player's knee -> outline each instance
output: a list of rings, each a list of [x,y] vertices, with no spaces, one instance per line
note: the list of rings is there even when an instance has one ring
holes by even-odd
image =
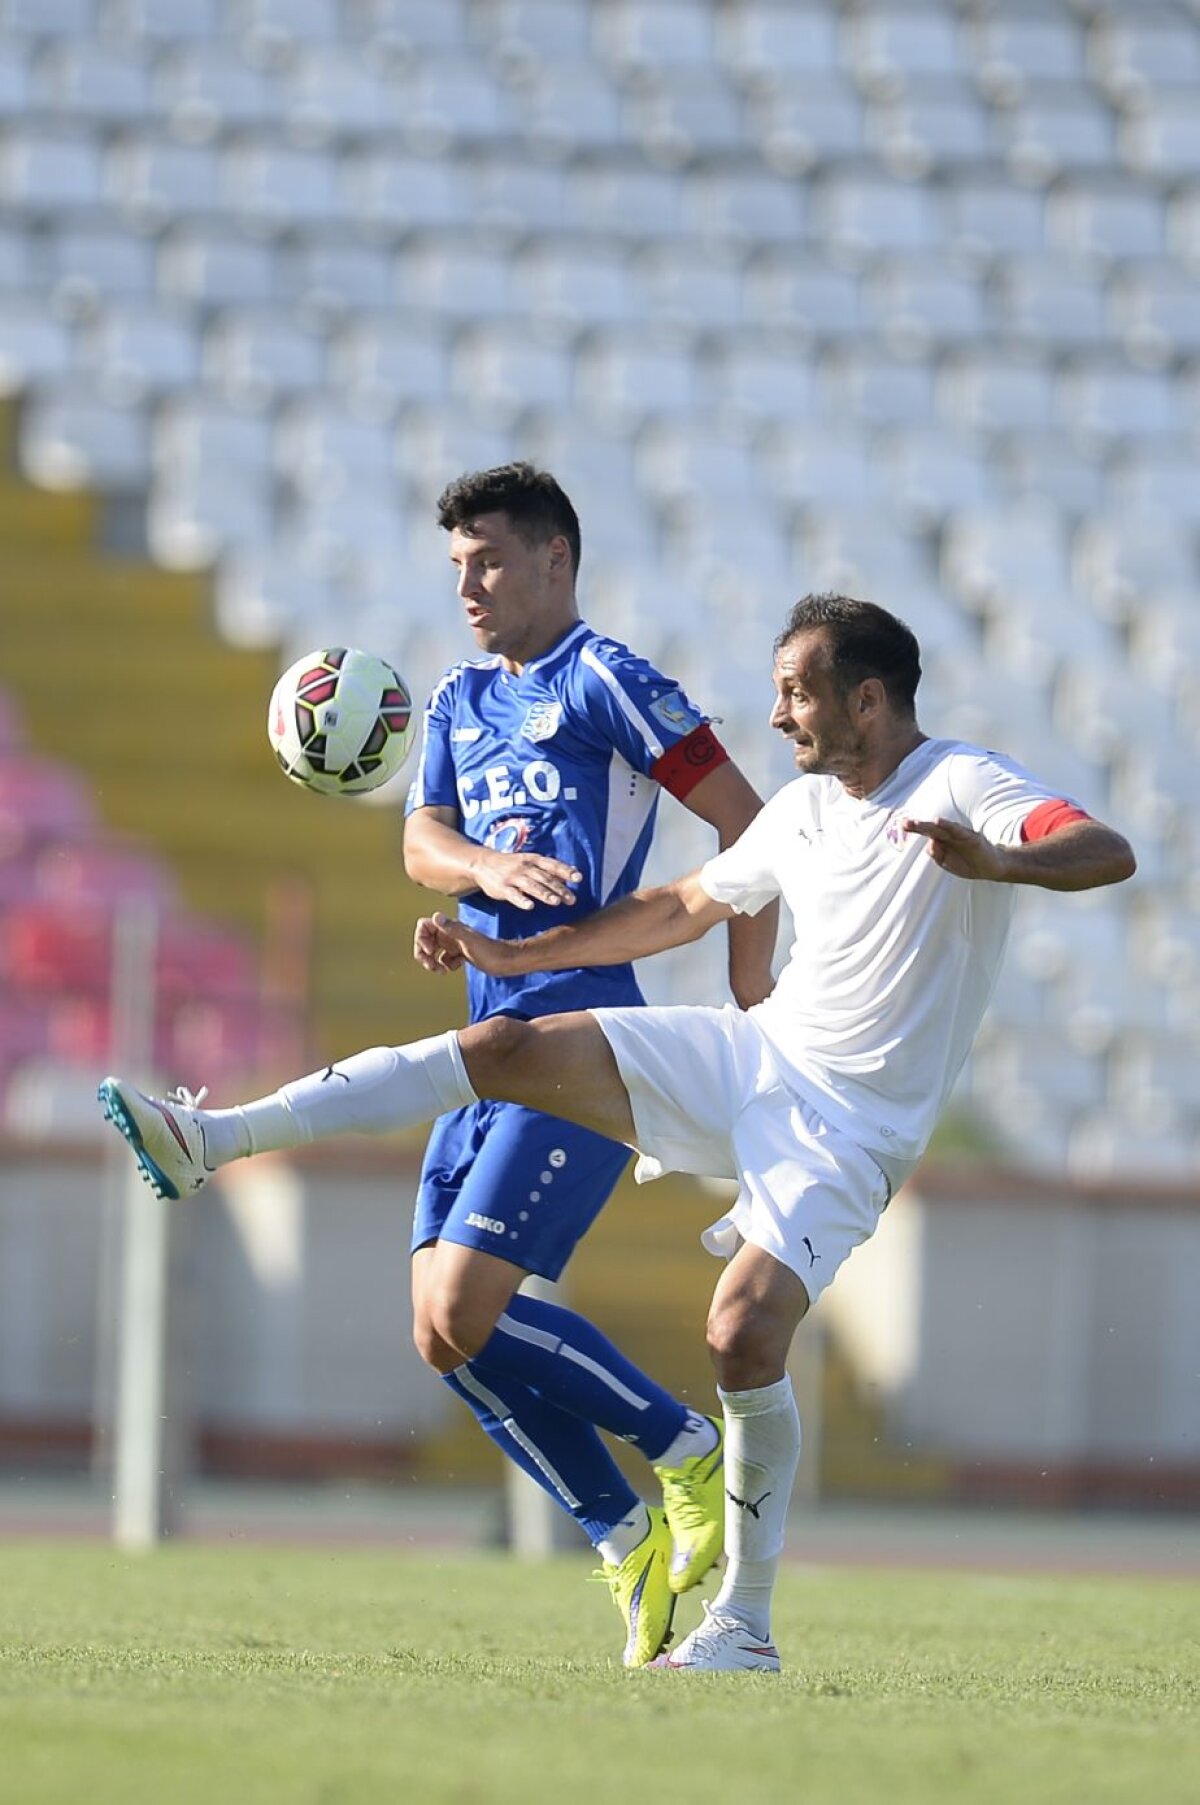
[[[462,1363],[462,1355],[437,1332],[428,1309],[422,1303],[414,1312],[412,1339],[416,1350],[423,1361],[435,1371],[442,1374],[449,1372]]]
[[[507,1085],[519,1072],[533,1038],[532,1024],[509,1016],[497,1015],[473,1025],[460,1033],[460,1045],[467,1071],[473,1085],[480,1097],[505,1092]]]
[[[452,1352],[454,1366],[477,1355],[491,1336],[496,1324],[496,1313],[480,1300],[460,1292],[436,1294],[430,1301],[429,1318],[433,1333],[439,1342]]]
[[[714,1304],[706,1326],[707,1345],[718,1382],[724,1390],[752,1389],[771,1382],[777,1376],[778,1354],[772,1338],[764,1334],[750,1311],[744,1308],[736,1301]]]

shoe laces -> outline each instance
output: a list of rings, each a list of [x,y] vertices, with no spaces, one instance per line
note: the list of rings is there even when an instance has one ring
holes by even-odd
[[[195,1094],[184,1085],[179,1085],[167,1094],[166,1102],[191,1110],[199,1109],[208,1095],[208,1086],[202,1086]]]
[[[691,1633],[688,1640],[693,1651],[706,1656],[716,1654],[723,1639],[731,1633],[749,1634],[748,1627],[741,1619],[723,1611],[708,1600],[701,1600],[705,1615],[703,1621]]]

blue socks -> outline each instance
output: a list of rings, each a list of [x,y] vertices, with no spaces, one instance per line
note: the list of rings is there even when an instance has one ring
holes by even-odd
[[[471,1370],[483,1380],[502,1375],[516,1378],[564,1410],[631,1443],[654,1462],[671,1443],[688,1420],[686,1408],[629,1361],[601,1331],[577,1313],[546,1300],[517,1294],[512,1297],[487,1343],[470,1361]]]
[[[633,1443],[653,1462],[672,1444],[689,1419],[689,1411],[626,1359],[600,1330],[576,1313],[541,1299],[515,1294],[486,1344],[472,1359],[445,1379],[464,1400],[494,1443],[572,1515],[594,1544],[603,1541],[640,1503],[596,1431],[598,1427]]]
[[[640,1502],[592,1426],[562,1411],[519,1382],[500,1376],[486,1386],[468,1364],[445,1376],[446,1383],[462,1397],[494,1444],[577,1521],[593,1545],[603,1540]]]

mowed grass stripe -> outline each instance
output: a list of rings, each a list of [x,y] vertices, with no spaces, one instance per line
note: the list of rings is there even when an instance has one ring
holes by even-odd
[[[394,1796],[419,1805],[557,1805],[569,1799],[628,1805],[642,1797],[727,1805],[731,1797],[825,1805],[1025,1802],[1194,1800],[1200,1763],[1200,1584],[788,1568],[781,1586],[776,1631],[789,1666],[783,1677],[625,1674],[616,1663],[620,1629],[603,1587],[588,1585],[586,1560],[527,1567],[502,1558],[176,1546],[139,1560],[96,1545],[0,1545],[0,1797],[14,1801],[135,1802],[355,1805]],[[700,1614],[691,1599],[680,1608],[683,1630]]]

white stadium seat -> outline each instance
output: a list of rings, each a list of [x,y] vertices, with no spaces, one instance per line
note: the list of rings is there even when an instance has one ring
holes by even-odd
[[[252,134],[229,143],[222,156],[220,177],[224,211],[253,230],[269,233],[340,223],[344,213],[337,164],[331,153],[281,144],[272,137]]]
[[[1122,157],[1129,167],[1165,183],[1200,176],[1200,119],[1197,112],[1195,90],[1157,96],[1153,105],[1123,120],[1120,137]]]
[[[155,413],[153,435],[155,470],[169,477],[179,477],[211,466],[253,479],[271,463],[273,432],[270,418],[238,410],[206,388],[185,393],[166,399]]]
[[[428,51],[455,52],[467,49],[467,0],[437,0],[437,5],[430,5],[428,0],[361,0],[355,21],[367,45],[390,60],[406,62]]]
[[[744,122],[741,98],[720,72],[687,72],[673,68],[645,76],[632,90],[625,103],[625,115],[631,132],[653,161],[673,167],[696,160],[739,154],[744,143]]]
[[[913,81],[960,77],[970,65],[956,15],[943,7],[908,3],[883,9],[863,9],[850,15],[843,24],[843,59],[863,86],[874,91],[895,92]]]
[[[739,76],[786,85],[799,76],[811,75],[826,76],[840,69],[840,50],[837,17],[831,8],[811,0],[741,0],[740,4],[722,11],[717,20],[717,46],[719,58]]]
[[[1064,368],[1060,378],[1056,406],[1057,417],[1062,424],[1095,440],[1121,441],[1127,438],[1170,434],[1183,429],[1186,418],[1177,386],[1168,373],[1134,369],[1112,356],[1080,356]]]
[[[700,398],[695,364],[689,352],[668,340],[659,343],[646,331],[598,333],[578,354],[578,396],[600,424],[633,426],[649,415],[687,412]]]
[[[1073,565],[1077,584],[1106,618],[1122,622],[1133,619],[1142,600],[1160,591],[1180,591],[1196,584],[1197,564],[1194,534],[1188,523],[1161,509],[1124,513],[1110,510],[1081,522],[1076,530],[1073,548]]]
[[[118,141],[106,156],[105,188],[111,204],[142,229],[158,229],[179,218],[199,214],[210,216],[220,211],[221,198],[216,150],[207,145],[178,143],[151,135],[130,136]]]
[[[62,377],[71,370],[74,360],[72,336],[65,324],[48,316],[43,300],[30,297],[9,295],[0,297],[0,395],[17,394],[27,381]]]
[[[865,148],[866,136],[864,101],[848,80],[836,73],[827,77],[805,76],[755,87],[746,99],[746,123],[768,166],[783,174],[792,175],[810,170],[829,160],[853,158]]]
[[[520,289],[515,277],[512,256],[477,233],[468,230],[460,232],[436,232],[413,237],[401,248],[396,266],[395,293],[404,305],[442,319],[467,321],[514,315],[521,307]]]
[[[1182,17],[1159,11],[1126,8],[1099,13],[1088,34],[1088,62],[1095,78],[1119,103],[1152,109],[1164,90],[1193,88],[1200,79],[1200,39],[1194,26]]]
[[[651,247],[638,256],[630,272],[637,316],[656,324],[701,331],[707,330],[726,331],[742,323],[744,277],[740,262],[732,256],[719,256],[692,240]]]
[[[279,398],[317,388],[325,377],[326,347],[320,336],[272,308],[229,309],[215,318],[204,335],[204,365],[206,376],[218,390],[235,402],[252,407],[265,406]]]
[[[108,126],[136,124],[151,117],[154,112],[149,58],[135,51],[119,49],[102,43],[77,41],[57,44],[36,65],[34,92],[35,107],[73,122],[83,120]]]
[[[1047,199],[1046,234],[1048,247],[1075,255],[1113,259],[1160,256],[1166,247],[1166,210],[1162,197],[1148,188],[1107,175],[1093,178],[1073,177],[1058,183]]]
[[[1106,493],[1105,448],[1091,445],[1065,430],[1047,430],[1014,430],[1001,434],[992,440],[992,462],[1005,495],[1016,500],[1033,499],[1050,502],[1070,516],[1084,514],[1103,507]]]
[[[771,173],[738,166],[720,168],[704,167],[686,174],[682,182],[683,218],[687,230],[700,240],[716,239],[735,244],[747,241],[790,248],[803,233],[805,216],[803,188],[795,181]]]
[[[900,512],[923,526],[936,526],[952,511],[979,506],[999,499],[1000,479],[977,440],[970,436],[955,437],[944,427],[915,426],[890,428],[879,436],[874,452],[879,489]]]
[[[513,261],[511,281],[518,310],[533,321],[576,331],[599,325],[634,324],[642,315],[626,252],[622,248],[558,238],[540,240]],[[490,311],[484,305],[477,310],[482,314]]]
[[[21,413],[19,452],[22,467],[34,482],[52,489],[75,489],[88,486],[119,492],[144,490],[151,472],[149,422],[143,409],[115,407],[79,385],[58,384],[34,390]]]
[[[620,90],[593,61],[584,59],[532,65],[521,83],[519,97],[514,99],[514,115],[526,140],[540,152],[559,156],[626,146],[628,138]]]
[[[209,568],[218,557],[238,548],[262,547],[270,542],[273,530],[273,508],[267,484],[252,485],[244,476],[225,471],[195,471],[186,478],[156,479],[149,494],[146,518],[147,539],[153,556],[170,570],[197,570]]]
[[[861,281],[854,273],[836,268],[810,250],[789,251],[781,247],[757,253],[746,269],[744,281],[744,308],[747,322],[753,326],[780,327],[822,339],[854,336],[862,329]]]
[[[1116,122],[1111,109],[1088,89],[1068,84],[1040,84],[997,112],[997,137],[1015,177],[1024,182],[1046,183],[1067,172],[1106,170],[1112,166],[1116,147]]]
[[[593,9],[593,44],[601,60],[623,74],[669,67],[694,72],[711,68],[714,50],[714,30],[711,9],[695,7],[690,0],[609,0],[605,6]]]
[[[191,222],[165,233],[158,249],[158,285],[160,293],[171,298],[217,307],[268,302],[277,290],[277,254],[272,246],[233,235],[225,227]]]
[[[1087,266],[1074,259],[1026,256],[1007,259],[997,268],[994,284],[998,322],[1007,337],[1036,346],[1075,347],[1100,344],[1110,338],[1103,289]]]
[[[451,391],[492,419],[511,419],[529,408],[565,408],[574,397],[573,359],[569,351],[558,345],[533,338],[526,327],[498,322],[487,326],[478,324],[460,335],[455,344],[451,364]]]
[[[592,24],[590,0],[485,0],[477,9],[477,43],[501,62],[520,67],[543,60],[585,60],[592,47]],[[406,0],[407,4],[427,14],[431,12],[426,0]]]
[[[760,346],[734,335],[706,364],[706,382],[713,404],[726,419],[750,423],[809,417],[814,413],[816,391],[810,360]]]
[[[883,94],[867,110],[864,141],[893,171],[906,176],[921,175],[938,167],[977,163],[989,160],[993,153],[992,123],[988,110],[972,87],[959,82],[907,84],[897,92]]]
[[[819,368],[821,410],[835,418],[850,416],[865,423],[880,426],[928,423],[934,413],[935,373],[932,364],[907,354],[895,354],[887,350],[861,349],[850,343],[823,356]]]
[[[102,160],[98,142],[89,134],[65,128],[52,128],[23,123],[4,134],[0,147],[0,194],[12,209],[41,215],[96,207],[102,196]]]
[[[1085,76],[1084,38],[1078,24],[1063,11],[1054,11],[1038,5],[1017,7],[1010,5],[984,10],[969,24],[976,76],[984,92],[1002,101],[1016,97],[1038,82],[1080,82]]]
[[[683,191],[681,177],[676,172],[617,161],[589,159],[571,174],[569,190],[565,191],[565,206],[575,229],[583,228],[606,236],[655,243],[682,230]]]
[[[217,37],[222,28],[223,0],[110,0],[108,15],[112,28],[121,35],[173,46],[182,41],[208,42]],[[37,8],[39,0],[22,0],[32,10]],[[56,0],[56,4],[69,4],[69,0]]]
[[[290,134],[300,143],[321,145],[343,137],[364,137],[401,130],[405,120],[404,89],[373,69],[350,46],[307,45],[293,58],[282,79],[282,118]]]
[[[983,260],[1003,255],[1037,252],[1043,248],[1045,200],[1040,193],[1017,186],[988,170],[951,172],[941,192],[947,247],[967,257]]]
[[[48,235],[46,242],[46,284],[56,308],[71,316],[93,314],[102,299],[148,299],[155,289],[155,241],[104,222],[102,216],[93,223],[82,217]]]
[[[783,423],[770,430],[761,443],[761,462],[773,495],[790,506],[870,506],[877,496],[876,477],[871,456],[869,435],[849,425],[826,421],[811,424]]]
[[[880,258],[865,273],[862,284],[864,325],[901,346],[919,347],[974,340],[987,334],[989,320],[983,285],[974,270],[957,268],[925,256],[900,255]]]
[[[266,128],[276,125],[282,117],[282,99],[278,85],[264,72],[249,66],[228,41],[218,40],[179,43],[171,33],[171,48],[156,61],[154,75],[156,103],[174,135],[186,141],[205,142],[221,133]]]
[[[1050,425],[1054,416],[1054,378],[1046,363],[1032,353],[977,348],[954,353],[943,362],[938,377],[938,409],[951,422],[986,432],[1037,431]]]
[[[937,248],[943,241],[941,225],[933,196],[922,185],[890,180],[885,176],[833,171],[815,184],[813,203],[813,229],[836,254],[857,265],[880,252],[914,252]]]
[[[86,37],[92,35],[97,13],[97,0],[7,0],[4,19],[5,26],[17,35],[33,38],[69,37]]]
[[[338,211],[371,232],[393,237],[418,229],[469,224],[470,202],[458,167],[449,161],[418,157],[406,152],[376,148],[347,154],[341,168],[341,201]]]
[[[312,228],[298,233],[290,233],[274,250],[282,292],[313,317],[341,317],[357,309],[369,312],[396,305],[397,282],[391,248],[365,243],[349,229]]]
[[[279,417],[274,436],[274,467],[308,495],[319,492],[342,493],[360,483],[372,488],[395,483],[397,476],[395,433],[388,425],[351,414],[329,396],[318,396],[294,404]]]
[[[1200,529],[1200,475],[1197,450],[1193,439],[1187,434],[1121,446],[1113,458],[1110,474],[1111,495],[1118,507],[1133,512],[1157,512],[1188,523],[1193,529]]]
[[[1131,355],[1140,363],[1167,364],[1176,356],[1200,356],[1200,309],[1197,305],[1196,280],[1172,260],[1142,260],[1117,269],[1108,287],[1109,312],[1115,334],[1119,334]]]
[[[339,25],[337,0],[236,0],[230,11],[232,23],[246,52],[250,57],[271,63],[282,60],[308,44],[332,45],[338,37]]]
[[[445,335],[434,326],[399,321],[388,315],[376,321],[362,315],[333,336],[330,353],[330,380],[344,386],[352,402],[380,415],[389,415],[408,403],[445,399],[449,392],[449,350]]]
[[[192,386],[200,375],[200,344],[198,331],[187,316],[153,302],[108,303],[86,334],[82,361],[104,396],[120,403]]]

